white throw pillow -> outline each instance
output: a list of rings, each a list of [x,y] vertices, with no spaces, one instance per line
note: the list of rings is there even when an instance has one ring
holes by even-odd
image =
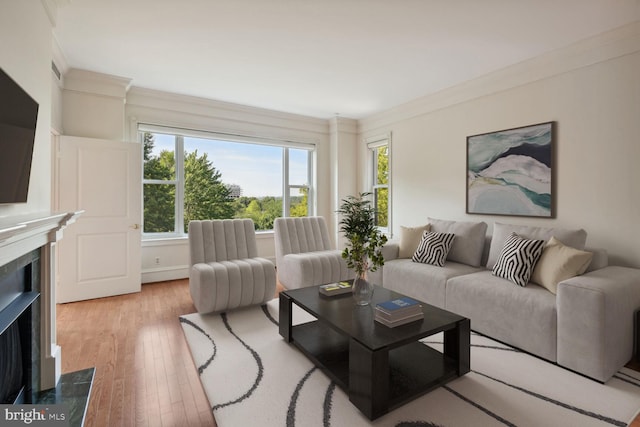
[[[398,258],[411,258],[415,252],[417,247],[421,240],[424,231],[430,231],[430,227],[428,223],[427,225],[418,227],[408,227],[400,226],[400,232],[399,253]]]
[[[531,281],[544,287],[554,294],[557,294],[557,284],[562,281],[575,276],[583,274],[591,263],[593,257],[593,253],[576,249],[565,245],[553,236],[544,248],[531,277]]]
[[[544,241],[525,239],[512,232],[505,242],[502,250],[492,271],[494,275],[509,280],[518,285],[524,287],[528,282],[544,247]]]
[[[453,243],[455,235],[450,233],[443,233],[424,231],[422,238],[412,258],[412,261],[420,263],[432,264],[440,267],[444,266],[445,261]]]

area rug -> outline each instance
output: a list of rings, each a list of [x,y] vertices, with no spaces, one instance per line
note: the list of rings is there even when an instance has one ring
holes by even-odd
[[[604,385],[475,333],[471,337],[471,372],[373,421],[369,421],[352,405],[344,392],[292,345],[286,343],[278,333],[278,299],[259,307],[254,307],[218,315],[185,314],[180,320],[199,375],[219,427],[256,426],[325,426],[390,426],[403,427],[438,426],[627,426],[640,410],[640,373],[624,368]],[[425,344],[442,350],[442,334],[424,340]],[[299,309],[294,312],[294,323],[309,321],[309,315]]]

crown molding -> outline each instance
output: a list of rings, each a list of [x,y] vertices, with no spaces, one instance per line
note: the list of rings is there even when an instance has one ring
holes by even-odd
[[[64,75],[64,89],[70,91],[81,92],[125,99],[131,83],[131,79],[127,78],[72,68],[67,71]]]
[[[358,128],[358,124],[357,120],[343,117],[336,116],[329,119],[329,131],[331,134],[336,133],[344,133],[357,134]]]
[[[635,53],[640,51],[640,20],[627,25],[578,42],[571,45],[513,65],[427,96],[422,97],[383,112],[358,120],[359,132],[366,133],[386,128],[395,123],[451,106],[541,80],[609,60]]]
[[[58,1],[54,0],[41,0],[41,4],[42,4],[44,9],[51,24],[52,28],[55,28],[57,23],[57,19]]]
[[[141,107],[149,109],[189,114],[195,116],[216,118],[240,123],[241,122],[278,128],[294,129],[326,135],[328,131],[328,121],[323,119],[238,104],[186,95],[172,93],[133,86],[127,93],[127,107],[134,109]]]

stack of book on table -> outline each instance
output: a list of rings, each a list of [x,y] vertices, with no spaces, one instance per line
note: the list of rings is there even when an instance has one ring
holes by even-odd
[[[347,293],[352,293],[352,283],[345,281],[341,281],[343,282],[332,283],[319,286],[319,292],[324,295],[329,296],[341,295]]]
[[[379,303],[375,306],[375,320],[389,327],[393,327],[423,319],[424,316],[420,302],[408,297],[400,298]]]

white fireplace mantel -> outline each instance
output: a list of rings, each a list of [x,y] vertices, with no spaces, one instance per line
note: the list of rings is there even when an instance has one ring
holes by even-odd
[[[57,343],[56,333],[55,262],[55,245],[62,237],[62,230],[77,219],[84,211],[56,213],[51,212],[27,214],[22,216],[0,217],[0,267],[36,249],[40,249],[41,271],[41,366],[41,372],[40,391],[55,387],[61,375],[61,350]]]

